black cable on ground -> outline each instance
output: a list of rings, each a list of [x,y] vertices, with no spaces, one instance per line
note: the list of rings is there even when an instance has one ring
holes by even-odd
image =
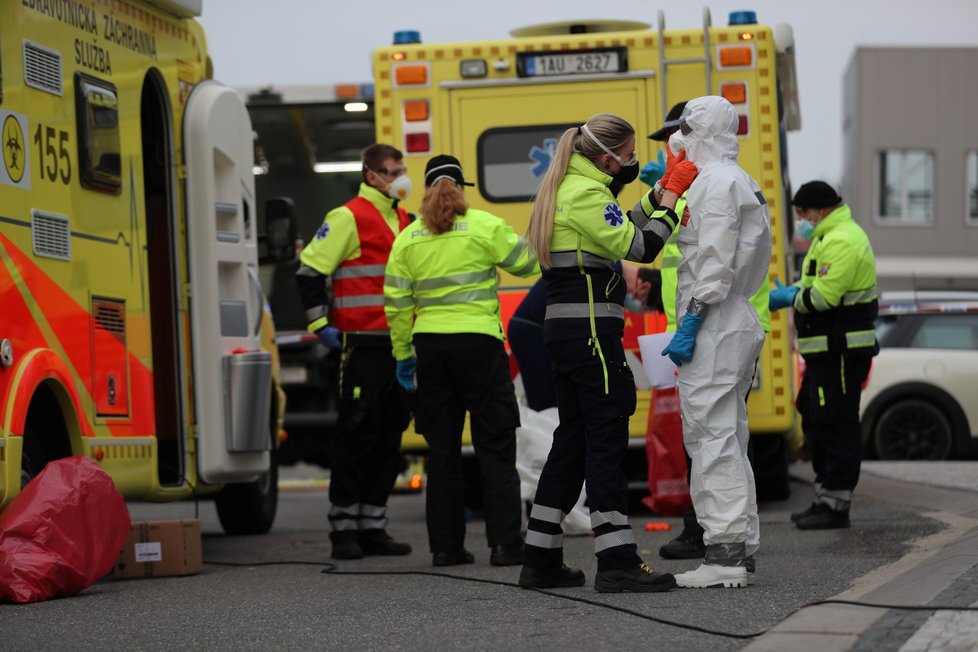
[[[308,565],[325,567],[320,573],[329,575],[388,576],[429,576],[529,590],[566,600],[585,604],[626,614],[631,616],[665,625],[711,635],[737,639],[752,639],[767,633],[771,628],[751,633],[736,633],[720,631],[685,623],[659,618],[604,602],[548,590],[522,587],[515,583],[465,576],[433,571],[341,571],[335,564],[328,562],[304,561],[275,561],[248,563],[244,562],[224,562],[204,560],[203,564],[243,567],[252,567],[282,565]],[[929,611],[978,611],[978,607],[967,607],[943,605],[894,605],[832,599],[827,599],[806,603],[785,616],[782,621],[800,611],[813,606],[835,604],[894,610]]]

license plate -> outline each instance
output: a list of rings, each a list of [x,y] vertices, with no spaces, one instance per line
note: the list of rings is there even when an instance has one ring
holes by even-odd
[[[296,366],[285,366],[280,368],[280,381],[282,385],[291,384],[302,384],[307,382],[308,378],[308,373],[306,367]]]
[[[627,69],[625,52],[623,48],[607,49],[575,52],[543,53],[537,54],[521,53],[519,71],[522,77],[534,77],[621,72]]]

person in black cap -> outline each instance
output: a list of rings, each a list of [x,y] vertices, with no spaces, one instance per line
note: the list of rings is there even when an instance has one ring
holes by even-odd
[[[673,106],[668,113],[661,127],[647,137],[652,140],[667,143],[671,135],[678,130],[682,113],[686,106],[686,102],[684,101]],[[651,186],[661,179],[668,166],[661,150],[660,150],[656,161],[649,161],[641,170],[639,176],[640,180]],[[670,159],[672,154],[666,146],[666,152]]]
[[[470,415],[472,440],[482,479],[486,530],[492,566],[522,564],[520,480],[516,468],[516,428],[521,424],[505,347],[497,288],[497,266],[521,278],[538,274],[541,268],[528,244],[503,219],[484,211],[469,208],[462,191],[466,183],[460,163],[454,156],[433,156],[425,170],[425,187],[420,222],[407,227],[395,240],[387,266],[384,286],[385,310],[390,328],[398,382],[408,391],[416,391],[415,428],[429,444],[428,481],[426,492],[427,529],[434,567],[474,563],[474,556],[464,548],[465,530],[461,440],[466,412]],[[412,341],[417,354],[417,385]]]
[[[852,495],[860,474],[862,446],[859,413],[862,384],[869,372],[872,357],[879,351],[874,328],[877,310],[876,266],[873,251],[866,233],[852,218],[850,209],[830,185],[822,181],[812,181],[801,186],[792,200],[796,215],[795,234],[812,242],[803,262],[801,279],[795,285],[783,286],[778,280],[770,295],[770,310],[793,307],[799,352],[805,360],[806,369],[796,403],[815,472],[814,499],[810,508],[790,515],[798,529],[828,529],[849,527],[849,511]]]

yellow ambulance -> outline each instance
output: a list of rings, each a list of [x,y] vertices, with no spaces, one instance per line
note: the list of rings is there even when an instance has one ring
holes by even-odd
[[[791,217],[786,152],[786,131],[800,128],[791,26],[758,24],[753,11],[733,12],[728,25],[714,26],[708,9],[704,11],[702,25],[694,29],[666,29],[663,13],[658,13],[656,29],[643,22],[606,21],[560,22],[512,30],[511,38],[473,42],[422,43],[418,32],[397,32],[394,44],[376,49],[373,55],[376,137],[401,149],[415,187],[423,187],[423,171],[430,157],[443,153],[454,154],[477,185],[465,195],[472,206],[502,216],[519,232],[526,232],[533,198],[561,132],[600,112],[613,112],[628,120],[637,129],[639,161],[656,160],[658,143],[640,137],[658,130],[672,104],[704,95],[722,95],[739,110],[739,163],[760,183],[771,210],[774,244],[769,278],[787,278],[789,259],[788,223]],[[749,405],[750,425],[754,437],[759,484],[769,474],[778,494],[787,492],[785,435],[791,431],[794,413],[791,339],[787,313],[775,312]],[[645,377],[638,372],[638,410],[631,420],[632,441],[636,450],[644,447],[651,394]],[[500,296],[505,321],[528,289],[525,280],[503,275]],[[627,313],[625,345],[632,350],[633,368],[639,368],[635,336],[651,328],[644,316]],[[626,187],[618,201],[630,208],[648,188],[636,182]],[[424,447],[419,436],[407,436],[404,448]]]
[[[269,205],[268,237],[260,235],[253,179],[252,131],[245,105],[234,91],[212,80],[204,33],[194,17],[201,14],[201,0],[22,0],[0,3],[0,118],[4,153],[0,176],[0,455],[0,509],[52,460],[78,454],[97,461],[127,499],[163,501],[215,493],[220,520],[228,533],[259,533],[272,527],[278,500],[274,450],[280,437],[284,398],[278,387],[274,332],[257,278],[259,248],[271,259],[290,256],[295,223],[284,201]]]

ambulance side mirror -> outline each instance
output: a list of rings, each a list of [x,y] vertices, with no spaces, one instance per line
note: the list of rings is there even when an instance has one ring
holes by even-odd
[[[259,233],[258,238],[259,264],[290,262],[295,259],[297,252],[297,229],[294,202],[290,197],[275,197],[266,201],[265,210],[264,233]]]

